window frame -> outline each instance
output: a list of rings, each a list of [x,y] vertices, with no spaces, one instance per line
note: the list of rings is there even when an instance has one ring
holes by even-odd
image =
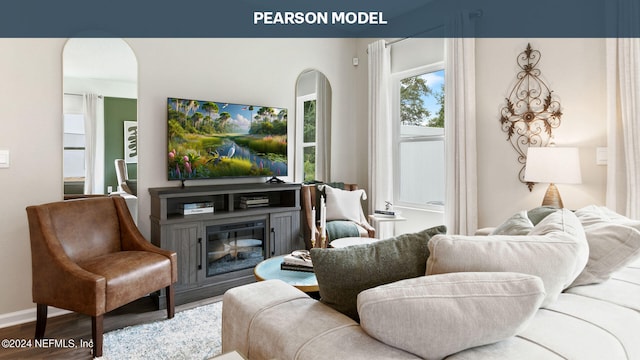
[[[390,78],[391,82],[391,118],[393,122],[393,134],[394,144],[392,152],[393,160],[393,195],[394,199],[393,205],[396,207],[426,211],[444,212],[444,205],[412,203],[400,200],[400,147],[401,143],[435,141],[442,141],[445,146],[445,134],[440,135],[408,136],[401,136],[401,130],[400,107],[400,84],[401,80],[409,77],[413,77],[429,73],[445,70],[446,77],[446,71],[443,60],[403,71],[392,73]],[[445,132],[446,130],[446,118],[445,120]]]
[[[299,96],[296,99],[296,109],[301,109],[296,114],[296,165],[295,178],[297,182],[304,182],[304,149],[308,147],[315,147],[316,155],[316,163],[314,167],[316,169],[316,173],[313,178],[317,178],[317,160],[318,144],[317,140],[318,136],[317,131],[319,125],[317,115],[315,121],[315,128],[316,126],[315,138],[313,142],[304,142],[304,104],[308,101],[316,101],[317,105],[317,92]]]

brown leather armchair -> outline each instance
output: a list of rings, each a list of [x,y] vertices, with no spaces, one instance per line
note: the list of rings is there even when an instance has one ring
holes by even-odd
[[[313,219],[312,210],[318,203],[319,192],[316,184],[311,184],[309,185],[302,185],[301,190],[302,224],[303,235],[306,248],[309,249],[313,246],[311,240],[313,233],[315,239],[320,239],[320,234],[318,225],[319,215],[319,211],[316,211],[316,218]],[[363,212],[361,215],[361,220],[358,224],[359,236],[373,238],[375,237],[375,230],[367,221]],[[358,190],[358,184],[343,184],[343,190],[347,190],[351,191]]]
[[[36,338],[43,338],[46,326],[48,305],[92,316],[93,353],[96,358],[102,356],[103,316],[108,312],[155,291],[166,288],[167,296],[167,317],[174,317],[174,294],[173,285],[177,279],[177,257],[175,252],[166,251],[151,244],[144,238],[135,225],[123,198],[118,196],[63,201],[27,207],[31,243],[32,263],[32,297],[37,306]]]

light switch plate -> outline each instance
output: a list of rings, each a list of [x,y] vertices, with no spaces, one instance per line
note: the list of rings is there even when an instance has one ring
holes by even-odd
[[[9,168],[10,162],[10,154],[8,149],[0,149],[0,168]]]
[[[597,147],[596,150],[596,164],[599,165],[607,165],[608,161],[608,148],[606,147]]]

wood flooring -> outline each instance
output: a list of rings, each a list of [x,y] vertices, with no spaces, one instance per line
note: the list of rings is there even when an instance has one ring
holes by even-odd
[[[91,340],[91,317],[79,314],[73,313],[48,319],[45,334],[45,342],[36,347],[33,339],[35,330],[35,322],[28,323],[0,329],[0,340],[5,345],[7,339],[14,344],[24,343],[24,347],[5,348],[7,346],[0,346],[0,360],[9,359],[76,359],[81,360],[92,359],[92,348],[80,346],[81,340],[86,342]],[[149,297],[145,297],[106,314],[104,318],[104,332],[154,321],[166,319],[167,314],[166,310],[158,310],[153,300]],[[176,307],[175,313],[222,300],[222,296],[218,296],[182,305]],[[32,346],[26,346],[29,339]]]

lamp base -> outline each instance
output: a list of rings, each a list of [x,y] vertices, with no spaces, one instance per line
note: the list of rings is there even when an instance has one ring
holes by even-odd
[[[559,208],[564,208],[562,200],[558,190],[554,183],[550,183],[545,194],[542,204],[542,206],[549,206]]]

